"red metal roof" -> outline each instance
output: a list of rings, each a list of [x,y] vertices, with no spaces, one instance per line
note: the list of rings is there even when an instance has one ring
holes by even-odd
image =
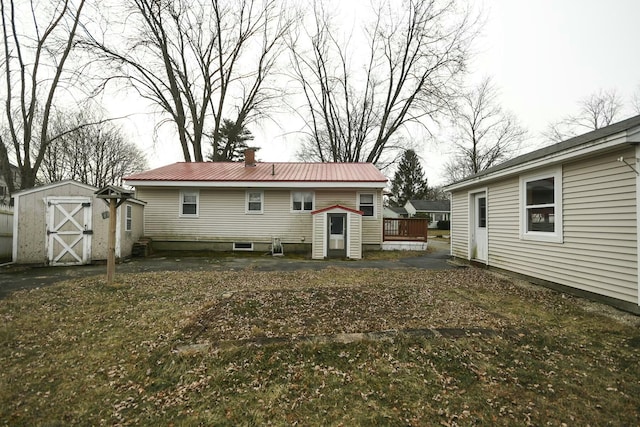
[[[137,181],[207,181],[230,182],[375,182],[386,183],[387,179],[372,163],[282,163],[260,162],[253,166],[246,166],[241,162],[180,162],[128,176],[124,178],[128,183],[135,185]]]

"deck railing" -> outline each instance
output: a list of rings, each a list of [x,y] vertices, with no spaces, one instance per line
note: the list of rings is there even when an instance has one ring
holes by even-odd
[[[383,218],[383,240],[386,241],[398,240],[405,241],[427,241],[428,235],[428,220],[425,218]]]

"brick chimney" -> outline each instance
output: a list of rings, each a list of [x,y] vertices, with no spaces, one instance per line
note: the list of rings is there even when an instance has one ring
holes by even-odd
[[[256,166],[255,157],[255,149],[253,148],[247,148],[244,153],[245,161],[245,167],[252,167]]]

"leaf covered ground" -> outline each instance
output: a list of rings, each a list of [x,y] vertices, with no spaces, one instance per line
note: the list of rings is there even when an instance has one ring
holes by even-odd
[[[118,286],[107,287],[100,276],[70,281],[52,287],[17,292],[0,302],[0,425],[530,425],[636,425],[640,423],[640,323],[635,316],[476,269],[433,272],[413,270],[378,270],[329,268],[321,271],[271,272],[177,272],[118,275]]]

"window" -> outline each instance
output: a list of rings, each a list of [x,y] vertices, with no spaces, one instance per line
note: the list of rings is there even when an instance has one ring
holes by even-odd
[[[253,243],[251,242],[234,242],[233,245],[233,250],[236,251],[253,251]]]
[[[477,199],[478,203],[478,220],[477,227],[480,228],[486,228],[487,211],[486,208],[486,197],[480,197]]]
[[[296,212],[301,212],[312,211],[314,203],[313,202],[314,196],[314,192],[292,192],[292,210]]]
[[[371,217],[375,216],[375,197],[373,193],[362,193],[358,195],[358,210],[362,211],[364,217]]]
[[[182,191],[180,194],[180,204],[181,202],[180,211],[180,217],[198,217],[199,192],[195,191]]]
[[[262,191],[246,191],[246,213],[257,214],[263,214],[263,200],[264,196]]]
[[[562,242],[562,208],[561,185],[561,169],[553,172],[521,178],[521,202],[522,206],[521,233],[523,239],[546,241]]]
[[[127,204],[125,207],[125,231],[131,231],[132,229],[132,206]]]

